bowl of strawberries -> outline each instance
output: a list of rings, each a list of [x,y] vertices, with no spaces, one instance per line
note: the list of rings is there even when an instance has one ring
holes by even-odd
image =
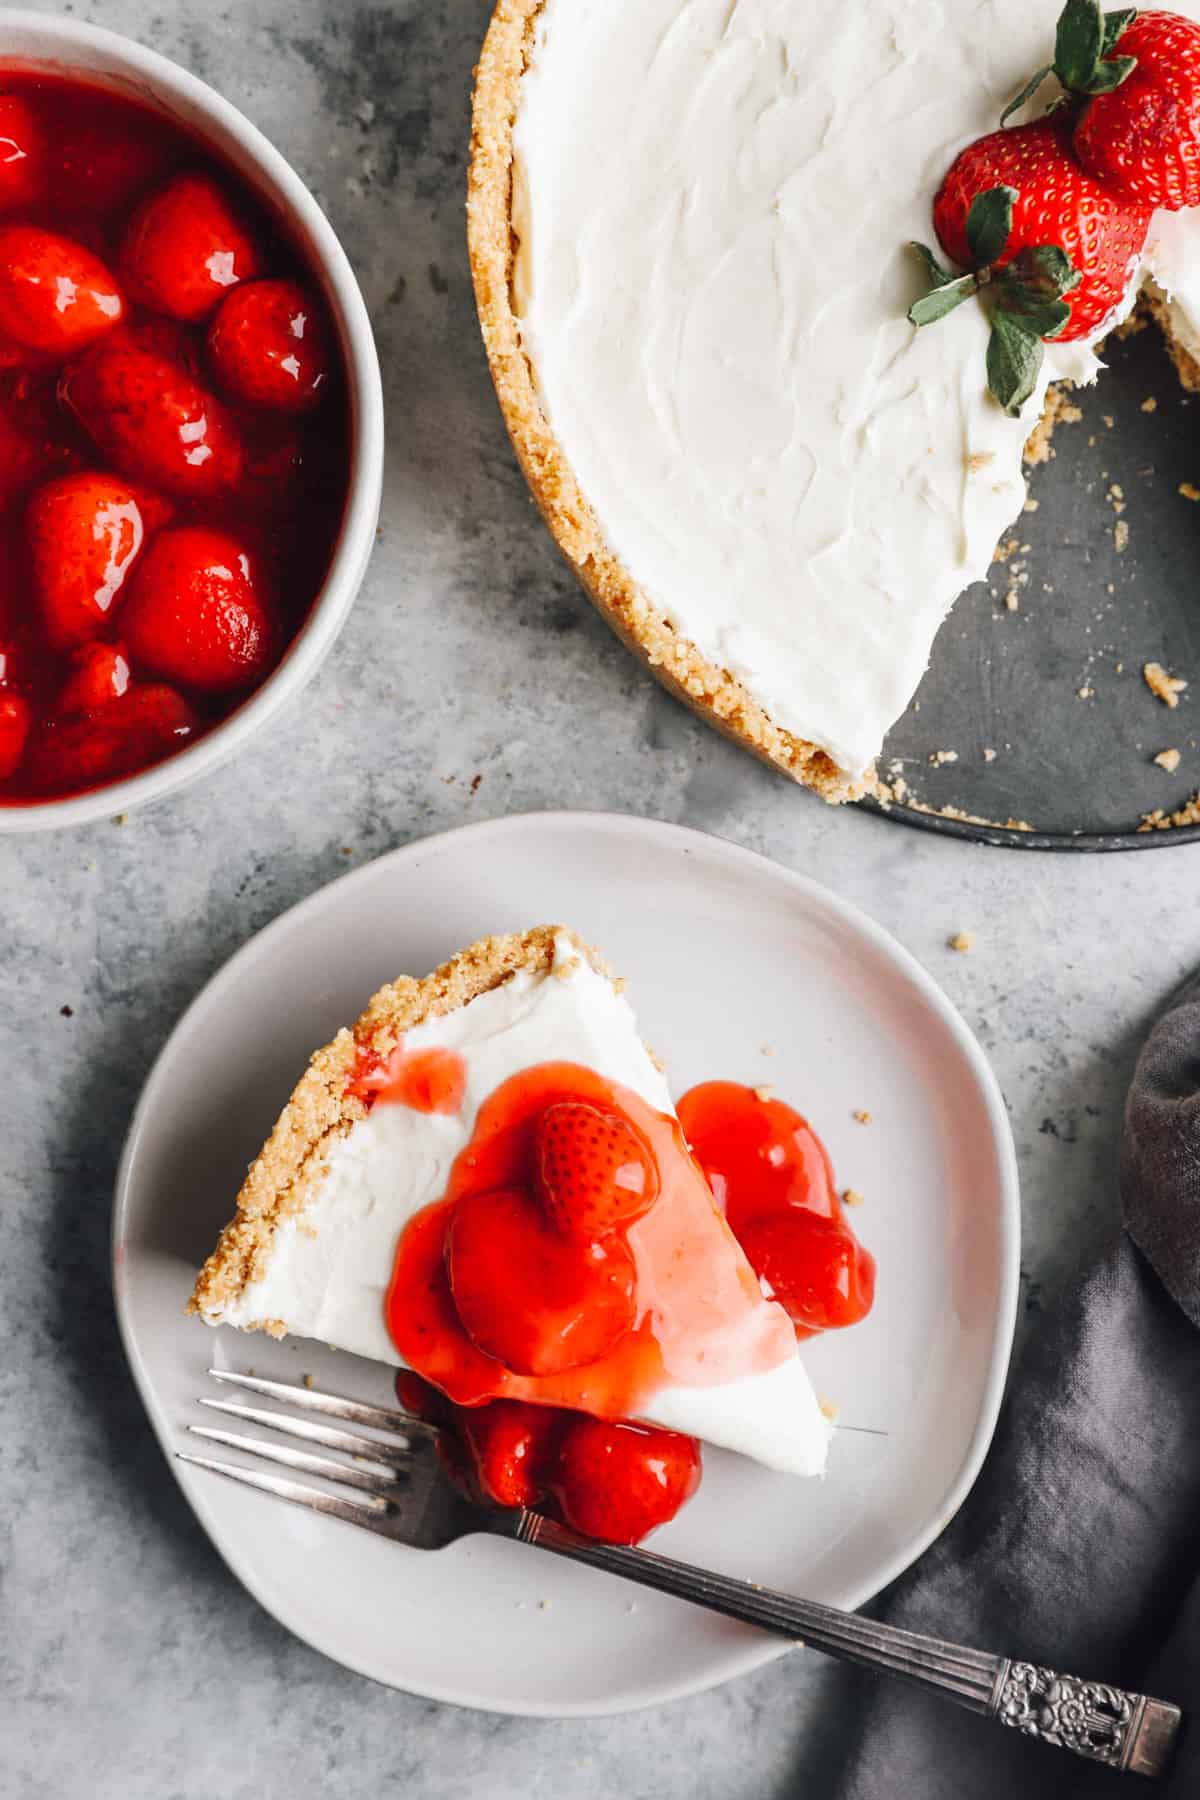
[[[351,267],[319,205],[280,154],[228,101],[180,68],[131,40],[63,18],[7,11],[0,20],[0,831],[73,824],[126,810],[191,780],[228,758],[309,680],[341,628],[361,582],[375,537],[383,467],[383,397],[371,326]]]

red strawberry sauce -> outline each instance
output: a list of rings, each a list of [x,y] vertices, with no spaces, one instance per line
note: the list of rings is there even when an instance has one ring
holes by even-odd
[[[349,420],[344,375],[316,280],[240,177],[203,143],[147,107],[76,80],[11,69],[0,73],[0,801],[13,806],[89,790],[148,767],[196,740],[244,702],[269,675],[306,619],[329,565],[345,506]],[[126,669],[120,684],[94,679],[102,647]]]
[[[444,1198],[415,1216],[400,1238],[388,1301],[388,1328],[403,1360],[461,1406],[498,1398],[523,1399],[623,1418],[638,1415],[655,1391],[666,1384],[705,1385],[777,1366],[788,1355],[790,1334],[782,1317],[761,1305],[761,1290],[744,1263],[710,1254],[726,1228],[677,1124],[629,1091],[578,1065],[550,1063],[524,1070],[501,1085],[481,1106],[471,1141],[454,1162]],[[537,1184],[537,1125],[548,1108],[567,1100],[583,1100],[628,1120],[655,1159],[659,1197],[643,1217],[590,1243],[557,1230],[543,1219]],[[615,1258],[627,1249],[637,1270],[636,1304],[625,1328],[603,1356],[572,1366],[564,1316],[574,1305],[585,1316],[593,1299],[610,1304],[609,1269],[597,1270],[591,1253],[598,1242]],[[471,1290],[475,1321],[478,1289],[489,1287],[498,1317],[520,1312],[522,1360],[554,1365],[552,1373],[524,1374],[480,1348],[465,1327],[455,1302],[452,1279]],[[473,1232],[464,1257],[458,1257],[454,1228],[484,1197],[516,1194],[528,1196],[528,1239],[504,1224],[503,1254],[489,1254],[487,1230]],[[707,1357],[717,1336],[733,1344],[730,1359],[716,1363]],[[546,1254],[551,1236],[562,1252],[562,1264]],[[544,1282],[527,1278],[535,1267]]]
[[[718,1081],[695,1086],[680,1099],[677,1110],[684,1132],[733,1231],[768,1293],[788,1311],[799,1337],[856,1323],[868,1313],[874,1298],[875,1259],[858,1243],[839,1199],[828,1153],[809,1123],[788,1104],[738,1084]]]
[[[420,1112],[453,1115],[462,1106],[466,1083],[466,1065],[462,1057],[449,1049],[434,1047],[410,1052],[402,1041],[385,1060],[360,1049],[356,1067],[347,1089],[370,1106],[381,1104],[401,1104]]]
[[[397,1380],[402,1405],[439,1425],[444,1460],[460,1484],[503,1505],[541,1506],[588,1535],[632,1543],[673,1516],[700,1482],[700,1452],[693,1440],[633,1423],[662,1385],[719,1383],[779,1364],[794,1337],[852,1323],[866,1315],[874,1295],[874,1263],[846,1223],[826,1151],[808,1123],[789,1106],[729,1082],[705,1083],[684,1095],[676,1124],[629,1091],[576,1064],[545,1064],[524,1070],[504,1083],[482,1104],[471,1140],[452,1166],[445,1196],[413,1217],[400,1238],[387,1299],[387,1327],[408,1368]],[[466,1086],[462,1060],[447,1050],[408,1052],[402,1043],[386,1062],[361,1052],[350,1089],[368,1104],[407,1104],[423,1111],[456,1111]],[[711,1255],[724,1230],[732,1229],[752,1266]],[[783,1309],[761,1307],[763,1290]]]

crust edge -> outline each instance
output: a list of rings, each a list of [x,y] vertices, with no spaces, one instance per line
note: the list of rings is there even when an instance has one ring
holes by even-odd
[[[607,623],[669,691],[727,736],[833,804],[859,797],[869,789],[873,770],[856,777],[841,769],[825,751],[778,726],[735,676],[711,663],[657,611],[608,545],[542,409],[511,305],[512,228],[510,218],[512,141],[519,82],[526,68],[530,30],[544,0],[497,0],[475,73],[467,203],[469,257],[484,345],[505,424],[530,491],[559,550]]]
[[[556,937],[564,936],[598,973],[613,979],[601,955],[565,926],[541,925],[522,933],[487,937],[463,949],[423,979],[403,977],[382,987],[371,999],[357,1021],[314,1054],[249,1171],[235,1202],[235,1211],[198,1276],[186,1310],[212,1324],[219,1323],[225,1308],[265,1269],[276,1230],[284,1219],[301,1214],[328,1167],[328,1149],[367,1113],[362,1101],[346,1093],[346,1082],[361,1047],[386,1057],[406,1030],[454,1011],[524,971],[548,971],[553,963]],[[282,1337],[285,1327],[278,1320],[263,1320],[249,1327]]]

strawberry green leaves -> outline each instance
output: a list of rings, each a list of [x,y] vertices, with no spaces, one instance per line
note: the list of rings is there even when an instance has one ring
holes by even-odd
[[[977,195],[969,211],[966,223],[967,242],[973,269],[987,269],[1000,258],[1011,234],[1014,206],[1019,197],[1016,189],[1003,185],[991,188]]]
[[[1009,416],[1017,416],[1036,385],[1043,358],[1042,339],[1056,337],[1071,315],[1064,296],[1078,286],[1082,278],[1060,246],[1044,245],[1022,249],[1001,268],[996,268],[1011,235],[1016,189],[998,185],[975,196],[966,219],[967,242],[974,270],[960,277],[944,269],[926,245],[913,244],[929,275],[930,289],[910,306],[907,317],[918,328],[938,321],[968,298],[990,289],[991,331],[987,356],[988,388]]]
[[[1000,115],[1002,125],[1030,99],[1052,73],[1068,94],[1082,97],[1112,92],[1126,80],[1138,63],[1136,57],[1112,55],[1121,36],[1136,16],[1136,9],[1129,8],[1103,14],[1098,0],[1067,0],[1058,21],[1054,62],[1039,70]]]

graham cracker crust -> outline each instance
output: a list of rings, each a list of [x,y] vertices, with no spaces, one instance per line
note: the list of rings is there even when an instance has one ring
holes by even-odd
[[[613,979],[601,956],[565,927],[542,925],[521,934],[488,937],[468,946],[424,979],[402,977],[377,991],[353,1027],[340,1030],[332,1042],[316,1051],[249,1172],[236,1200],[236,1211],[200,1273],[186,1309],[215,1324],[226,1307],[264,1272],[279,1222],[302,1213],[328,1168],[328,1150],[368,1109],[346,1089],[360,1049],[387,1057],[405,1032],[426,1021],[452,1013],[520,973],[551,970],[557,936],[565,936],[598,973]],[[279,1321],[262,1320],[249,1327],[282,1336],[285,1328]]]
[[[469,256],[483,341],[502,414],[525,479],[555,543],[601,615],[666,688],[724,734],[833,804],[882,789],[874,767],[853,775],[840,768],[825,751],[779,726],[733,674],[708,661],[650,600],[607,543],[541,405],[511,300],[516,240],[511,220],[513,135],[520,83],[528,64],[534,24],[545,0],[497,0],[475,70],[467,207]],[[1148,284],[1128,319],[1115,329],[1122,335],[1141,328],[1152,318],[1160,327],[1184,388],[1200,392],[1200,363],[1173,338],[1165,296]],[[1082,416],[1071,398],[1071,384],[1063,381],[1048,390],[1044,410],[1025,443],[1024,458],[1033,467],[1054,455],[1051,441],[1056,427]],[[891,804],[916,804],[889,794]],[[1031,829],[1022,821],[1010,821],[1012,829]]]
[[[514,247],[511,214],[512,135],[521,78],[527,65],[533,25],[544,0],[498,0],[476,68],[468,188],[468,247],[483,340],[501,409],[522,471],[555,542],[602,616],[667,689],[724,733],[796,781],[836,803],[865,793],[868,774],[848,775],[825,751],[778,726],[735,676],[705,659],[652,603],[609,548],[542,409],[530,365],[522,349],[511,293]]]

